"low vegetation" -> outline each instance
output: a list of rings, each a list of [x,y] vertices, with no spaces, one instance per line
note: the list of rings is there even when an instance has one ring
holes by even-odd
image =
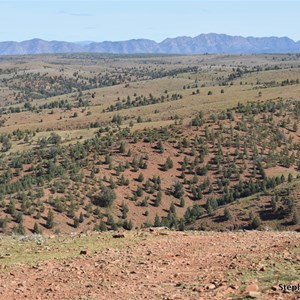
[[[3,86],[0,137],[0,231],[7,234],[52,233],[93,230],[101,231],[164,226],[182,231],[188,229],[204,230],[217,229],[259,229],[266,228],[299,230],[298,172],[300,168],[299,128],[300,106],[298,96],[300,71],[297,57],[292,55],[264,56],[219,56],[207,55],[191,57],[156,56],[146,57],[107,57],[88,55],[83,66],[81,58],[75,57],[69,68],[63,67],[63,60],[72,61],[71,56],[26,57],[21,69],[16,56],[14,70],[2,72]],[[36,72],[42,61],[43,71]],[[101,65],[103,58],[109,61]]]

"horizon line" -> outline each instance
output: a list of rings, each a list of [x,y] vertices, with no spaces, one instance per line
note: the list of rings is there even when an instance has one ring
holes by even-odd
[[[184,38],[195,38],[202,35],[223,35],[233,37],[241,37],[246,39],[249,38],[255,38],[259,39],[266,38],[287,38],[291,40],[296,43],[300,42],[300,40],[295,40],[286,35],[287,36],[278,36],[274,35],[268,36],[257,36],[251,35],[247,36],[221,33],[209,32],[211,33],[201,33],[195,36],[182,35],[173,37],[167,37],[160,41],[153,40],[155,39],[139,37],[141,38],[133,38],[120,40],[116,40],[88,41],[83,40],[81,41],[76,41],[60,40],[56,39],[50,40],[38,37],[34,37],[29,39],[21,40],[6,40],[0,41],[0,43],[11,42],[19,43],[31,41],[35,40],[39,40],[47,42],[65,42],[74,44],[87,43],[84,45],[88,45],[94,43],[115,42],[122,42],[138,40],[145,40],[152,41],[158,44],[168,39]]]

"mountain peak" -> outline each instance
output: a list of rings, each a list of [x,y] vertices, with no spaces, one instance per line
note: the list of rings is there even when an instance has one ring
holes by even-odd
[[[152,40],[142,38],[138,39],[133,39],[125,41],[83,42],[76,42],[74,43],[62,41],[47,41],[37,38],[20,42],[0,42],[0,55],[36,54],[51,53],[84,52],[115,53],[119,54],[150,53],[183,54],[220,53],[277,53],[300,52],[300,41],[296,42],[287,37],[253,37],[233,36],[225,34],[207,33],[209,34],[200,34],[194,37],[185,36],[181,36],[173,38],[167,38],[159,43]]]

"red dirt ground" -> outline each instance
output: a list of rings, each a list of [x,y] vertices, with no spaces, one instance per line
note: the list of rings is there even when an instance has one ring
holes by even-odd
[[[279,288],[279,283],[286,283],[287,277],[298,271],[298,277],[294,277],[290,284],[299,284],[294,280],[299,280],[300,243],[300,234],[295,232],[260,232],[256,231],[246,232],[178,232],[156,229],[152,231],[129,232],[124,239],[138,239],[138,243],[118,249],[107,249],[101,253],[84,255],[64,260],[49,260],[33,266],[25,265],[15,265],[9,268],[2,265],[0,284],[0,299],[108,299],[201,299],[205,300],[232,299],[299,299],[300,293],[293,292],[283,293]]]

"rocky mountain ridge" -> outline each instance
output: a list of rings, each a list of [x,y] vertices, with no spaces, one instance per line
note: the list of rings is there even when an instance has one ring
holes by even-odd
[[[281,53],[300,52],[300,41],[296,42],[287,37],[252,37],[232,36],[224,34],[218,34],[212,33],[210,34],[201,34],[195,37],[184,36],[173,38],[168,38],[159,43],[148,39],[135,39],[124,41],[112,41],[81,43],[74,43],[62,41],[47,41],[40,39],[35,39],[19,42],[10,41],[0,42],[0,55],[20,55],[33,54],[82,52],[95,53],[107,53],[124,54],[147,53],[182,54],[224,53]]]

